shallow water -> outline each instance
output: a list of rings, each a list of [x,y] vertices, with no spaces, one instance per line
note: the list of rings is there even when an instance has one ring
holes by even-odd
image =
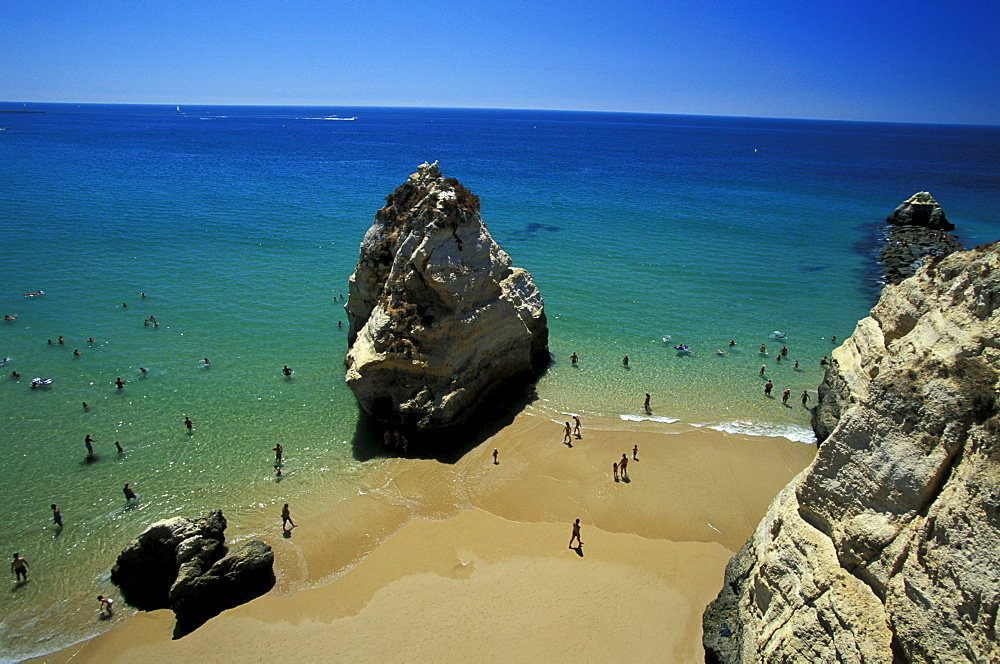
[[[358,409],[343,381],[343,298],[361,238],[384,198],[424,160],[434,161],[481,198],[483,216],[497,242],[533,275],[546,301],[554,363],[539,383],[536,407],[557,421],[569,413],[682,423],[810,441],[808,418],[797,397],[822,379],[818,360],[849,334],[878,297],[871,248],[884,217],[915,190],[931,190],[968,245],[996,238],[1000,181],[1000,129],[557,112],[403,109],[197,108],[46,105],[44,114],[3,116],[10,129],[0,133],[2,245],[0,309],[19,318],[0,325],[4,375],[16,369],[22,378],[0,380],[0,395],[9,465],[0,497],[8,508],[0,542],[28,558],[33,581],[0,597],[0,655],[9,658],[50,650],[97,631],[90,598],[108,589],[108,570],[122,545],[152,520],[221,506],[245,539],[282,500],[341,501],[356,493],[372,464],[354,451]],[[789,407],[762,395],[761,364],[777,395],[790,389]],[[275,482],[272,446],[285,445],[283,479]],[[51,502],[61,507],[66,525],[60,534],[51,527]],[[84,435],[96,437],[97,461],[85,463]],[[127,507],[120,489],[132,482],[141,500]],[[29,390],[34,376],[52,377],[51,389]],[[784,344],[790,355],[778,365],[775,352]],[[182,423],[187,415],[196,423],[190,437]],[[651,394],[651,414],[641,408],[646,392]]]

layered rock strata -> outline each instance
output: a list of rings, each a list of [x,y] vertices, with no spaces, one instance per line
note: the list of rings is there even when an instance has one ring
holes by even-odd
[[[734,662],[973,662],[1000,661],[997,632],[1000,580],[1000,426],[997,392],[1000,362],[1000,242],[930,261],[912,279],[886,287],[880,300],[845,343],[833,352],[814,415],[814,427],[821,442],[814,462],[776,497],[754,534],[728,564],[723,590],[702,617],[707,661]]]
[[[479,214],[479,199],[453,178],[443,178],[436,164],[424,164],[388,197],[361,243],[357,267],[350,278],[347,310],[350,346],[345,360],[347,381],[362,409],[381,424],[406,431],[429,431],[463,426],[498,386],[532,382],[549,361],[547,325],[542,298],[527,270],[511,266],[511,259],[492,239]]]
[[[153,523],[123,549],[111,571],[111,579],[119,588],[125,601],[136,608],[148,611],[163,608],[172,608],[176,616],[174,639],[185,635],[222,611],[246,602],[269,591],[275,583],[273,551],[261,541],[252,541],[228,551],[224,543],[224,533],[227,523],[221,511],[217,510],[200,519],[177,517]]]
[[[914,274],[928,256],[942,257],[962,249],[961,243],[950,232],[956,227],[948,221],[942,208],[928,192],[917,192],[887,217],[887,226],[879,258],[882,268],[883,278],[886,283],[897,284]]]

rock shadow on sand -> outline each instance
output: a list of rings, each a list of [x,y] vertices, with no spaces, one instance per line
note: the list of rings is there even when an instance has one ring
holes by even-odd
[[[358,418],[352,442],[353,459],[362,462],[377,458],[400,457],[437,460],[442,463],[452,464],[512,423],[517,415],[538,398],[534,385],[522,385],[496,389],[484,401],[490,405],[478,408],[471,424],[441,431],[419,432],[399,428],[400,433],[408,439],[407,453],[395,445],[387,447],[383,444],[385,429],[394,430],[392,425],[379,422],[358,408]]]

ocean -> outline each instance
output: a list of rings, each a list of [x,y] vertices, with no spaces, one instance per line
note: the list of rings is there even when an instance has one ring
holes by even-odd
[[[530,270],[545,300],[553,360],[531,408],[552,420],[555,443],[567,414],[650,421],[650,427],[705,427],[812,442],[808,410],[798,403],[804,389],[814,405],[823,370],[819,363],[871,308],[881,289],[874,260],[885,216],[915,191],[931,191],[968,247],[1000,236],[1000,128],[577,112],[452,109],[165,106],[30,104],[31,113],[0,113],[0,247],[0,313],[17,317],[0,326],[0,401],[7,461],[0,499],[9,512],[0,527],[0,550],[21,553],[30,563],[32,580],[0,596],[0,659],[15,660],[68,645],[108,627],[95,619],[97,593],[115,593],[107,578],[117,552],[152,520],[222,508],[243,540],[275,524],[280,502],[349,500],[374,465],[352,394],[342,381],[347,329],[343,306],[360,241],[385,197],[424,161],[433,161],[480,197],[485,224],[516,265]],[[792,395],[787,406],[762,394],[765,377]],[[283,477],[275,479],[271,448],[280,441],[285,450]],[[66,527],[52,527],[51,503],[59,504]],[[134,485],[140,500],[125,505],[123,483]],[[33,377],[52,378],[51,387],[29,389]],[[96,459],[86,460],[86,435],[93,436]]]

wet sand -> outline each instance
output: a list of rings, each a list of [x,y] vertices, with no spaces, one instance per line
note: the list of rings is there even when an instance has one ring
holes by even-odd
[[[584,421],[583,437],[562,445],[562,424],[530,411],[451,466],[430,460],[395,459],[378,463],[356,499],[335,505],[292,505],[297,528],[283,538],[277,516],[269,542],[275,549],[278,584],[270,594],[220,615],[180,641],[170,640],[174,614],[166,610],[124,618],[114,630],[36,661],[168,662],[194,658],[203,661],[438,661],[603,660],[701,662],[701,612],[721,587],[726,562],[749,536],[776,493],[814,458],[815,447],[782,439],[744,436],[653,422]],[[614,482],[611,465],[627,452],[629,482]],[[583,547],[568,549],[572,520],[581,518]],[[492,449],[499,449],[499,465],[493,464]],[[638,444],[638,461],[632,460],[632,445]]]

